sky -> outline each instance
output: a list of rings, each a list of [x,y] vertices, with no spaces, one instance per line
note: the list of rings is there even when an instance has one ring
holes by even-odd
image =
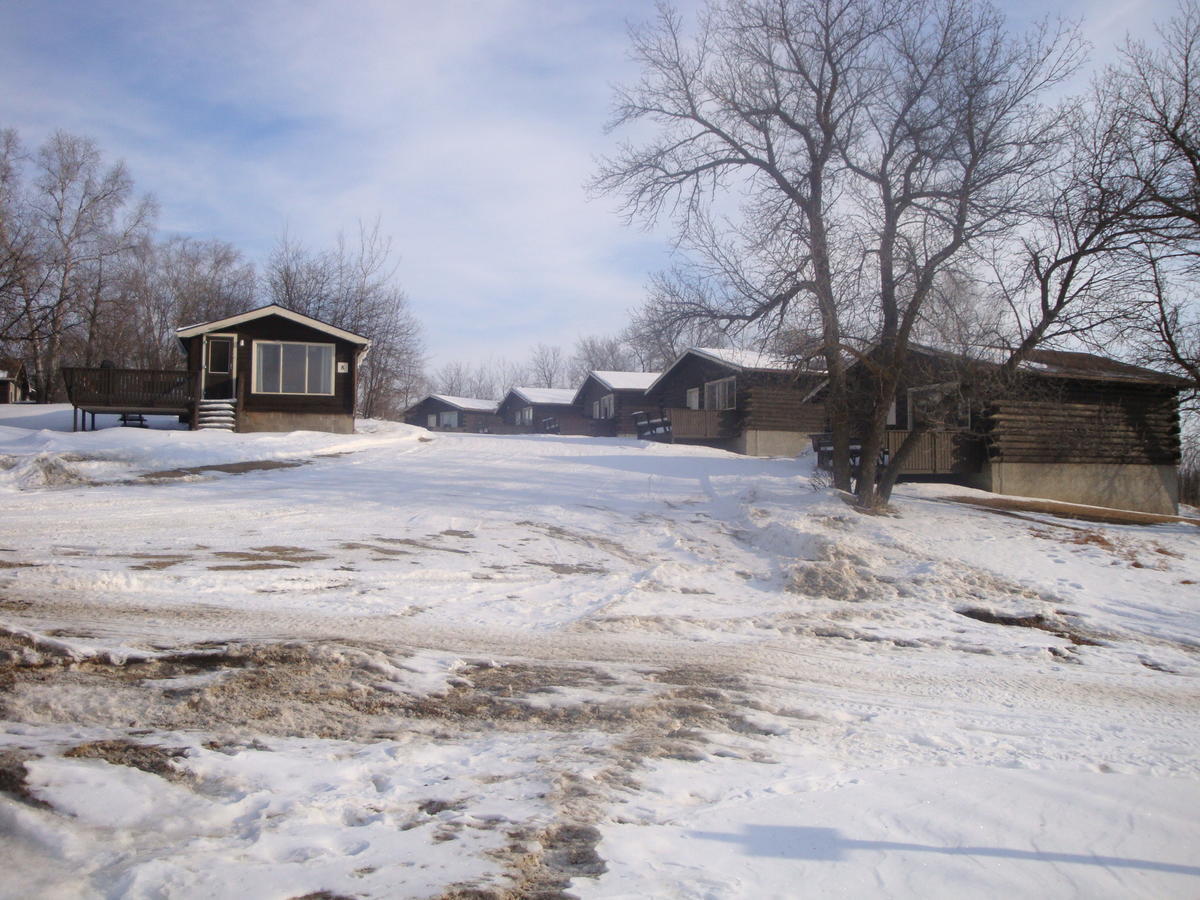
[[[260,264],[284,233],[317,251],[377,220],[392,240],[396,275],[424,329],[431,366],[490,357],[525,358],[538,342],[571,347],[580,335],[615,333],[644,298],[648,275],[671,264],[670,233],[625,225],[612,200],[589,198],[585,185],[621,135],[606,134],[614,84],[631,82],[639,74],[627,55],[627,26],[653,15],[651,0],[342,0],[210,0],[0,0],[0,127],[15,128],[30,147],[58,129],[91,137],[110,160],[125,159],[140,191],[152,193],[160,205],[159,234],[226,239]],[[1175,8],[1170,0],[1014,0],[1005,5],[1016,22],[1047,12],[1078,20],[1102,63],[1127,33],[1146,38]]]

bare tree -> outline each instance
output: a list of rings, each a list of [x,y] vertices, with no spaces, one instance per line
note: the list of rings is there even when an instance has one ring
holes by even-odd
[[[59,392],[57,370],[67,356],[86,362],[94,361],[104,318],[114,300],[113,282],[123,260],[147,239],[155,211],[150,198],[134,199],[132,179],[122,162],[106,167],[95,143],[86,138],[56,131],[29,160],[21,154],[15,134],[7,133],[2,140],[4,208],[3,249],[6,336],[24,346],[24,356],[32,361],[33,379],[38,398],[44,402],[55,400]],[[22,179],[23,169],[33,169],[28,183]]]
[[[478,362],[473,366],[459,361],[445,364],[433,373],[429,380],[431,389],[436,392],[453,396],[501,400],[511,387],[525,384],[531,380],[527,366],[503,359],[491,358]]]
[[[1171,369],[1189,379],[1200,393],[1200,306],[1196,301],[1200,269],[1200,89],[1200,2],[1185,0],[1174,17],[1160,29],[1158,46],[1132,41],[1125,45],[1121,62],[1107,71],[1097,90],[1098,102],[1113,124],[1115,150],[1107,161],[1106,184],[1139,201],[1129,217],[1143,240],[1138,252],[1146,273],[1146,289],[1134,320],[1135,331],[1123,330],[1123,337],[1133,337],[1134,350],[1144,363]]]
[[[376,221],[371,227],[360,224],[355,244],[339,235],[334,250],[321,253],[311,252],[285,234],[267,263],[265,282],[270,301],[336,326],[372,338],[372,347],[359,374],[358,413],[367,416],[394,416],[409,405],[420,385],[424,349],[419,324],[408,308],[405,295],[394,283],[396,265],[390,264],[391,244]]]
[[[560,347],[539,343],[532,353],[527,367],[531,380],[530,386],[547,388],[564,387],[568,377],[567,362]]]
[[[579,386],[591,371],[627,371],[640,369],[640,364],[631,350],[620,335],[602,336],[580,336],[576,341],[575,347],[568,364],[568,380],[571,385]]]
[[[691,300],[699,312],[728,325],[785,320],[797,306],[815,310],[829,382],[837,486],[850,484],[846,354],[859,356],[873,386],[858,423],[864,449],[856,493],[865,507],[887,501],[876,485],[876,463],[890,407],[913,332],[942,272],[1023,220],[1054,163],[1063,121],[1042,108],[1046,90],[1071,71],[1078,59],[1078,43],[1066,30],[1042,28],[1025,37],[1011,37],[993,7],[956,0],[913,0],[886,4],[865,0],[728,0],[702,13],[695,39],[686,39],[679,15],[663,7],[656,23],[634,33],[635,54],[644,68],[641,82],[619,93],[615,127],[649,120],[655,134],[641,146],[627,145],[603,167],[595,187],[624,197],[630,218],[674,217],[682,243],[703,261],[677,296]]]

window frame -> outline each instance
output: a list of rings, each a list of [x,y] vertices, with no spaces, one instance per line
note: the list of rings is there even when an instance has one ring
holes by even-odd
[[[701,387],[693,387],[686,390],[685,401],[685,407],[690,410],[698,410],[702,408],[701,406],[703,391]]]
[[[615,418],[616,402],[615,394],[611,392],[600,397],[594,404],[594,419],[606,420]]]
[[[729,376],[704,383],[704,408],[714,410],[731,410],[736,409],[736,376]],[[710,396],[714,402],[711,403]]]
[[[268,340],[254,339],[252,346],[252,380],[251,389],[252,393],[269,396],[335,397],[337,393],[336,375],[337,371],[337,359],[336,344],[327,342]],[[279,386],[283,387],[284,376],[283,359],[283,346],[301,346],[306,348],[304,381],[307,388],[309,380],[308,348],[314,347],[329,348],[329,367],[328,371],[330,390],[326,392],[270,390],[263,390],[260,380],[260,349],[267,346],[278,346],[280,351]]]

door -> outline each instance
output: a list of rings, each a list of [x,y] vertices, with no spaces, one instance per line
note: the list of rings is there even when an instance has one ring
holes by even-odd
[[[236,373],[235,336],[218,335],[207,337],[205,343],[204,376],[204,399],[233,399]]]

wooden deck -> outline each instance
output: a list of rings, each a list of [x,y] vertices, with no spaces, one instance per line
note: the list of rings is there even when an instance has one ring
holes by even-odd
[[[192,413],[195,403],[193,377],[185,370],[158,370],[68,367],[61,369],[69,400],[75,409],[95,415],[96,413],[183,415]]]

